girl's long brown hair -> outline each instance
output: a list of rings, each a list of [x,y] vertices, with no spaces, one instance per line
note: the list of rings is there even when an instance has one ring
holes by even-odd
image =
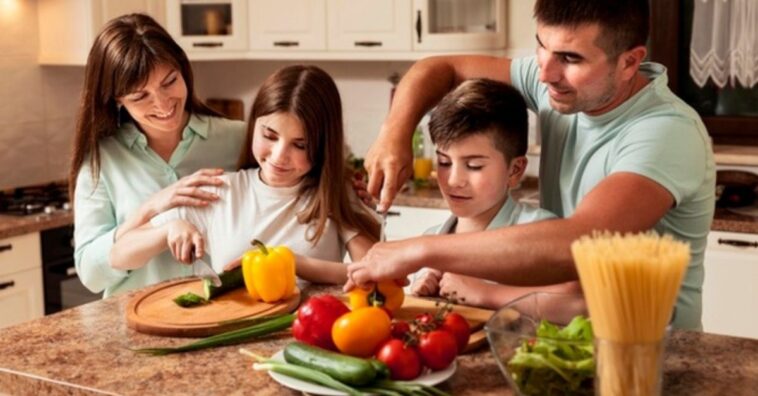
[[[245,145],[239,163],[240,169],[254,168],[259,166],[252,154],[252,144],[256,120],[260,117],[279,112],[285,112],[296,116],[304,126],[308,158],[313,168],[305,175],[300,192],[300,198],[307,199],[305,208],[297,215],[301,224],[313,224],[315,230],[307,238],[315,245],[323,234],[328,219],[332,220],[339,229],[353,229],[365,235],[378,238],[379,230],[378,222],[364,209],[357,209],[348,196],[349,185],[345,167],[343,123],[341,101],[337,87],[333,80],[326,72],[315,66],[295,65],[280,69],[266,79],[260,88],[252,106]]]
[[[85,160],[89,159],[94,183],[98,180],[100,162],[99,143],[101,139],[115,134],[121,122],[130,120],[129,113],[118,108],[116,98],[130,93],[145,85],[151,72],[160,64],[167,64],[180,71],[187,86],[188,98],[185,109],[194,114],[219,115],[198,100],[194,91],[192,70],[186,54],[164,29],[152,18],[143,14],[129,14],[114,19],[108,22],[95,40],[88,56],[85,72],[85,79],[78,116],[69,179],[69,188],[70,198],[73,202],[77,176]]]

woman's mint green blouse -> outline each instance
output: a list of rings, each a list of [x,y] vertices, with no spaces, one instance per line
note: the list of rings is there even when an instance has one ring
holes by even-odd
[[[168,163],[147,146],[147,137],[131,122],[123,124],[115,135],[101,140],[99,149],[100,159],[100,169],[97,184],[93,182],[91,169],[88,158],[78,173],[74,202],[75,242],[75,264],[80,279],[85,286],[94,292],[105,291],[105,297],[165,280],[191,274],[191,267],[177,262],[167,250],[152,259],[143,267],[129,271],[118,270],[110,267],[109,258],[115,230],[150,197],[183,177],[203,168],[219,167],[229,171],[234,170],[245,139],[245,123],[217,117],[192,115],[183,131],[182,139],[172,155]]]

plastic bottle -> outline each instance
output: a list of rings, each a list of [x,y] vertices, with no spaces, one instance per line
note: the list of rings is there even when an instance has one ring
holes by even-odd
[[[417,128],[413,135],[412,144],[414,159],[413,170],[414,168],[414,183],[416,187],[422,187],[428,185],[428,181],[432,170],[432,159],[426,155],[424,134],[421,128]]]

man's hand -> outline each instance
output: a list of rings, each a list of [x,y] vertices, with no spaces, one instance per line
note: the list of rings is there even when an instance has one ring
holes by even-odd
[[[378,243],[374,245],[360,261],[348,265],[347,270],[348,280],[343,289],[347,292],[357,286],[363,287],[373,282],[389,279],[403,279],[420,268],[423,261],[423,243],[419,237],[400,241]]]
[[[369,175],[367,189],[370,194],[380,200],[376,210],[383,212],[388,210],[401,187],[413,175],[413,160],[411,144],[399,134],[390,133],[383,127],[378,139],[373,143],[366,156],[365,165]]]
[[[438,270],[430,268],[427,268],[419,278],[414,281],[411,287],[411,293],[415,296],[437,296],[439,293],[439,283],[443,273]]]

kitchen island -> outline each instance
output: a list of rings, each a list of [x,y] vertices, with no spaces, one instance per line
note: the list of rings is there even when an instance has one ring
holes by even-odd
[[[252,371],[250,359],[238,353],[239,346],[230,346],[181,354],[156,357],[137,354],[128,348],[180,345],[191,339],[158,337],[135,332],[127,327],[125,317],[126,304],[135,293],[131,293],[91,303],[0,331],[0,394],[27,395],[87,395],[94,394],[129,395],[294,395],[299,393],[283,387],[271,379],[267,373]],[[664,395],[753,395],[758,387],[758,340],[745,339],[693,332],[673,331],[668,343],[664,366]],[[458,357],[458,371],[439,388],[456,395],[512,395],[487,346],[471,354]],[[293,339],[287,334],[279,335],[240,345],[263,355],[272,355]],[[326,292],[339,293],[338,287],[312,287],[304,291],[303,297]]]

